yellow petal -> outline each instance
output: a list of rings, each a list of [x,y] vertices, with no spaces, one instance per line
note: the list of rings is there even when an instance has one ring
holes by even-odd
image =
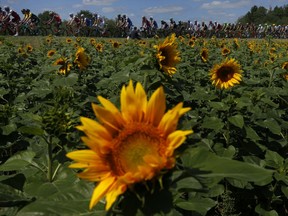
[[[146,118],[145,120],[157,127],[161,120],[165,112],[166,108],[166,101],[164,92],[163,87],[159,87],[152,95],[148,103],[147,109]]]
[[[97,134],[101,137],[105,138],[107,140],[111,140],[112,138],[110,134],[105,127],[100,124],[97,122],[91,119],[84,117],[80,117],[80,119],[83,125],[81,126],[77,126],[77,130],[78,129],[82,131],[87,134]]]
[[[106,206],[105,208],[107,212],[111,207],[119,195],[123,194],[126,190],[127,189],[127,185],[126,184],[118,185],[120,184],[115,184],[115,186],[111,188],[109,192],[106,196]]]
[[[191,130],[184,131],[178,130],[169,135],[167,139],[168,144],[166,152],[166,156],[169,157],[173,155],[175,149],[179,147],[185,140],[187,135],[191,134],[194,132]]]
[[[96,187],[93,192],[90,202],[89,207],[89,209],[92,209],[107,193],[116,180],[116,178],[114,177],[108,177],[100,182]]]

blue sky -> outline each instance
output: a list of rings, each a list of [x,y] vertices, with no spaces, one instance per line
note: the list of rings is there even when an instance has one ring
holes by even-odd
[[[130,17],[134,25],[139,27],[141,24],[141,16],[153,17],[159,24],[162,19],[168,21],[171,17],[176,21],[196,21],[194,20],[209,22],[210,20],[222,23],[227,22],[234,22],[241,16],[245,15],[254,5],[274,8],[276,6],[281,6],[288,4],[288,0],[139,0],[60,0],[0,0],[0,6],[8,5],[20,14],[21,8],[29,8],[33,13],[37,14],[47,10],[51,10],[60,14],[63,19],[68,19],[69,13],[76,13],[81,10],[89,10],[94,13],[97,13],[110,19],[114,19],[119,14],[125,14]]]

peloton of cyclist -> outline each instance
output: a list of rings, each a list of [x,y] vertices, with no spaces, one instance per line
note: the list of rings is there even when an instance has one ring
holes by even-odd
[[[11,9],[10,8],[9,6],[5,6],[4,9],[6,13],[6,15],[3,19],[3,22],[7,22],[13,24],[15,26],[16,34],[13,36],[18,36],[18,26],[21,19],[18,13]],[[12,19],[9,18],[12,17]]]

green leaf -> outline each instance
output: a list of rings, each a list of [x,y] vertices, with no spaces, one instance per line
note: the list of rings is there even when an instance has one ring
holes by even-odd
[[[0,165],[0,171],[8,171],[19,170],[25,167],[30,164],[32,164],[33,161],[32,161],[36,154],[34,153],[36,152],[28,151],[22,151],[24,152],[19,152],[8,159],[4,164]]]
[[[244,125],[244,121],[243,116],[238,114],[239,115],[232,116],[228,118],[228,121],[237,127],[242,128]]]
[[[225,111],[229,109],[229,106],[226,106],[228,105],[222,102],[209,102],[209,105],[213,108],[220,111]]]
[[[205,117],[203,122],[202,125],[203,128],[212,129],[218,131],[222,129],[224,125],[224,124],[221,119],[220,119],[216,117]]]
[[[261,139],[255,131],[254,129],[249,126],[246,126],[244,127],[246,132],[246,137],[254,141],[261,140]]]
[[[16,131],[17,127],[17,125],[13,123],[11,123],[9,124],[1,127],[1,128],[3,132],[1,133],[4,135],[8,135],[15,131]]]
[[[278,216],[278,213],[274,210],[268,211],[263,209],[263,207],[262,209],[260,205],[257,205],[255,209],[255,212],[262,216]]]
[[[196,178],[192,177],[188,177],[183,179],[182,179],[176,182],[176,186],[178,190],[185,189],[201,189],[204,187],[201,184]]]
[[[34,135],[36,135],[40,136],[44,134],[44,130],[39,127],[35,126],[23,126],[19,128],[18,127],[18,131],[22,133]]]
[[[272,133],[279,135],[281,134],[281,128],[278,123],[275,119],[270,118],[265,120],[264,119],[263,126],[268,128]]]
[[[270,167],[272,167],[276,169],[280,168],[284,166],[284,158],[276,152],[268,150],[267,149],[265,156],[266,165]]]
[[[176,206],[182,209],[189,211],[195,211],[201,214],[202,215],[206,215],[207,211],[208,211],[213,207],[216,205],[216,201],[213,200],[209,198],[203,198],[199,197],[199,198],[194,197],[194,198],[189,199],[189,202],[187,201],[180,202],[176,203]]]
[[[67,77],[63,77],[59,79],[55,79],[53,84],[55,85],[53,86],[73,86],[77,83],[78,79],[78,75],[74,73],[70,73]]]
[[[197,147],[199,148],[192,148],[187,151],[182,157],[183,165],[188,168],[192,168],[196,169],[197,168],[201,171],[206,171],[208,172],[203,174],[199,173],[199,175],[207,178],[211,177],[218,178],[219,181],[224,178],[232,178],[245,181],[253,182],[258,185],[263,185],[267,184],[272,181],[273,171],[248,163],[240,161],[233,160],[225,157],[220,157],[210,152],[206,149]]]

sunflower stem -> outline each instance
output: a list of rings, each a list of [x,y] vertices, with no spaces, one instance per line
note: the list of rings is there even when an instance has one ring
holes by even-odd
[[[53,173],[52,166],[53,160],[52,155],[53,157],[52,152],[52,138],[53,137],[49,136],[47,141],[48,151],[48,159],[47,157],[48,162],[47,160],[48,168],[47,177],[49,182],[52,182],[53,178],[52,179],[53,175],[52,177]]]

